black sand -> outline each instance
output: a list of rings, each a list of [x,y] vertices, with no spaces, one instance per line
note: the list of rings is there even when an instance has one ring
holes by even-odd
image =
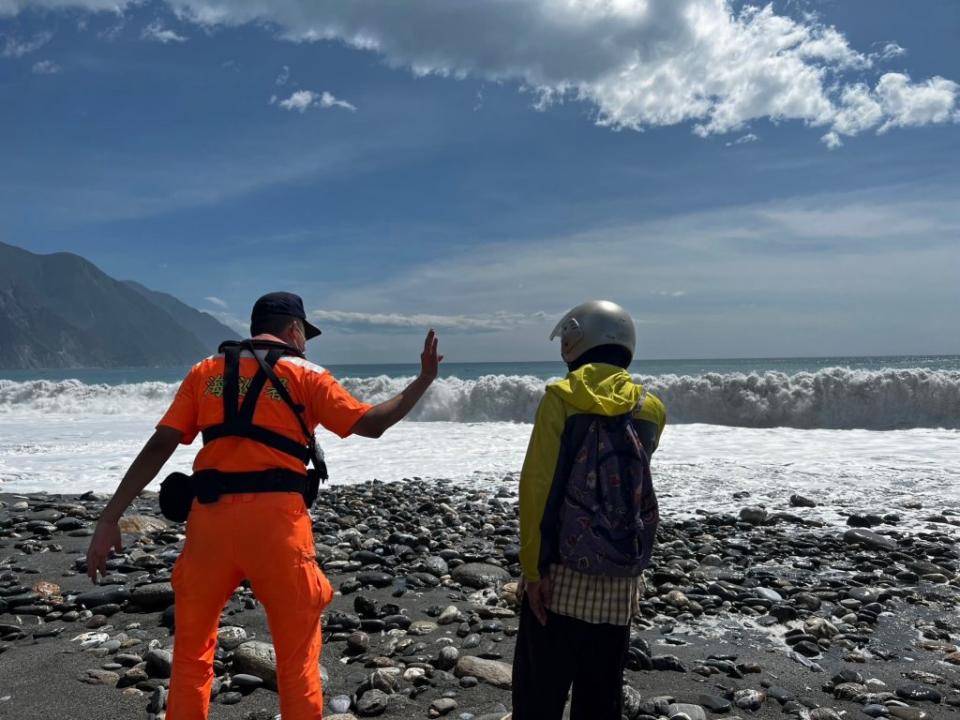
[[[827,709],[863,718],[864,702],[837,698],[833,686],[845,680],[880,679],[892,695],[916,680],[940,694],[939,702],[906,700],[929,718],[958,718],[960,680],[955,666],[945,661],[960,635],[956,620],[957,581],[956,525],[935,522],[909,531],[883,524],[878,547],[865,545],[847,529],[806,526],[801,508],[789,508],[785,497],[783,517],[771,512],[759,522],[704,515],[698,522],[664,523],[636,630],[633,667],[672,666],[672,670],[629,670],[625,680],[646,701],[665,694],[695,704],[704,692],[720,699],[736,690],[781,686],[795,699],[787,706],[769,696],[757,711],[708,712],[706,717],[832,717]],[[428,718],[432,702],[447,693],[458,705],[447,717],[501,715],[510,707],[510,691],[483,682],[463,689],[458,679],[433,667],[444,637],[463,655],[482,654],[510,663],[517,620],[500,587],[489,588],[484,599],[446,574],[432,575],[422,566],[426,558],[447,557],[451,574],[460,562],[490,562],[518,575],[514,479],[495,492],[470,491],[450,485],[414,481],[327,489],[314,511],[319,554],[334,587],[342,589],[327,612],[327,628],[361,622],[355,604],[359,595],[377,605],[395,604],[411,621],[436,621],[438,611],[455,604],[466,617],[488,604],[487,616],[467,625],[442,625],[403,648],[404,631],[393,631],[402,645],[384,653],[391,634],[376,631],[390,616],[367,611],[369,650],[351,656],[344,641],[353,631],[327,633],[322,661],[329,675],[325,696],[354,695],[377,666],[422,667],[425,679],[400,682],[382,718]],[[27,606],[0,608],[0,718],[86,719],[147,717],[152,690],[165,681],[153,677],[127,689],[82,683],[77,676],[115,660],[115,654],[84,650],[72,639],[88,632],[105,632],[110,638],[138,623],[143,640],[119,652],[143,655],[151,639],[168,648],[173,642],[160,610],[141,611],[124,601],[100,628],[89,629],[84,615],[74,620],[63,614],[78,610],[76,595],[92,589],[79,561],[103,498],[42,495],[0,497],[0,602],[18,587],[31,588],[40,580],[60,585],[59,597],[42,597]],[[180,529],[126,536],[127,559],[114,562],[129,587],[167,580]],[[784,633],[811,618],[827,619],[834,634],[814,647],[816,669],[802,663],[783,640]],[[211,705],[210,718],[270,717],[278,711],[277,694],[261,687],[231,706],[220,703],[226,687]],[[228,604],[222,623],[244,627],[250,639],[270,640],[262,610],[242,588]],[[83,525],[63,532],[29,518],[52,511]],[[159,516],[153,496],[145,496],[129,514]],[[355,589],[361,571],[387,586]],[[467,632],[480,634],[479,648],[462,647]],[[841,599],[855,610],[844,620],[838,617]],[[226,652],[221,677],[231,675],[230,655]],[[759,596],[757,589],[777,593],[779,601]],[[813,611],[808,595],[816,595],[821,606]],[[677,657],[681,666],[660,656]],[[42,638],[52,628],[62,632]]]

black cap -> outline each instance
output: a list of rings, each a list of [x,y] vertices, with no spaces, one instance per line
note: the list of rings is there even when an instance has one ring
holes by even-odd
[[[303,321],[305,329],[305,336],[308,340],[321,334],[321,330],[307,321],[302,300],[299,296],[288,292],[272,292],[259,298],[254,305],[251,317],[251,324],[256,325],[258,320],[268,315],[282,315],[294,317]]]

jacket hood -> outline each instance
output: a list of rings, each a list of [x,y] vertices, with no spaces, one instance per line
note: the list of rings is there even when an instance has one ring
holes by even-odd
[[[557,395],[566,402],[582,412],[612,416],[626,413],[636,406],[643,392],[642,385],[635,383],[627,371],[619,367],[606,364],[597,363],[586,365],[568,374],[566,378],[547,386],[547,391]]]

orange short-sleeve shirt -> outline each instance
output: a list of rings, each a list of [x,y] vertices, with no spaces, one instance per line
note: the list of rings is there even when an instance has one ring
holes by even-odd
[[[295,403],[304,405],[304,420],[310,429],[320,425],[342,437],[348,436],[356,423],[372,406],[354,399],[324,368],[299,357],[283,356],[273,369]],[[223,422],[224,355],[220,354],[206,359],[196,364],[184,379],[170,407],[157,425],[176,429],[182,433],[182,443],[189,444],[205,429]],[[304,465],[294,457],[252,440],[236,437],[224,437],[207,444],[198,454],[194,463],[194,471],[216,469],[225,472],[248,472],[276,468],[305,472]],[[267,381],[257,401],[252,423],[305,443],[301,428],[294,414]],[[245,351],[240,358],[240,403],[244,398],[246,389],[260,367],[256,359]]]

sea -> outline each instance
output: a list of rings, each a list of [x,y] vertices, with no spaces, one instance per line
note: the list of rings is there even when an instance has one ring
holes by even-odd
[[[960,520],[960,355],[639,361],[630,367],[634,377],[665,402],[669,420],[652,463],[663,515],[681,517],[736,511],[746,505],[761,505],[773,512],[790,512],[789,497],[798,493],[819,503],[806,517],[840,525],[854,511],[884,515],[898,527],[924,528],[932,517]],[[32,371],[0,371],[0,492],[111,493],[168,405],[187,367]],[[537,404],[547,383],[566,372],[560,361],[509,363],[443,363],[441,375],[409,417],[377,440],[353,437],[342,440],[321,428],[317,431],[330,468],[331,483],[391,482],[414,477],[476,487],[516,487]],[[418,371],[414,365],[342,365],[328,368],[352,394],[370,403],[385,400],[401,390]],[[177,449],[164,471],[188,471],[200,442]]]

